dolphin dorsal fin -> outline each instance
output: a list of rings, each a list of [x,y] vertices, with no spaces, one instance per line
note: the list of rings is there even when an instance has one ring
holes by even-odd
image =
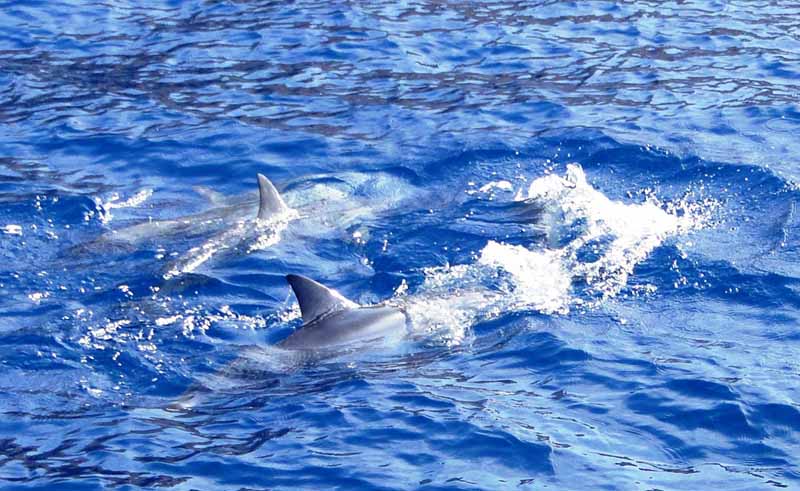
[[[283,200],[272,182],[262,174],[258,174],[259,195],[260,199],[259,208],[257,219],[265,219],[275,214],[286,211],[288,207]]]
[[[304,323],[308,323],[327,313],[357,307],[357,304],[349,300],[334,290],[328,288],[308,278],[298,275],[289,274],[286,278],[290,285],[298,301]]]

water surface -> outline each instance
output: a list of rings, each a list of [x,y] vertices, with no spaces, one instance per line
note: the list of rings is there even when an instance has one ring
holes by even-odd
[[[769,2],[146,2],[12,2],[0,5],[0,454],[0,486],[4,489],[631,489],[764,489],[800,487],[800,393],[798,168],[798,8]],[[283,274],[309,275],[361,303],[389,302],[407,310],[415,325],[410,338],[321,360],[270,348],[302,323]],[[259,226],[254,223],[256,172],[271,177],[298,215]],[[201,214],[234,203],[237,214],[172,234],[129,233],[132,226]]]

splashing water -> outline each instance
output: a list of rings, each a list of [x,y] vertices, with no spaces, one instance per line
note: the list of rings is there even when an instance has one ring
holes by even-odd
[[[551,243],[560,243],[566,233],[572,238],[559,250],[562,262],[573,278],[583,280],[587,286],[584,294],[606,298],[617,295],[625,286],[634,268],[669,237],[702,227],[708,220],[713,209],[708,203],[662,203],[651,195],[644,203],[628,204],[610,199],[587,182],[585,173],[578,164],[569,164],[563,177],[553,174],[543,177],[532,182],[524,199],[543,203],[543,219]]]
[[[566,314],[572,305],[592,306],[617,295],[625,288],[635,267],[668,238],[702,227],[708,220],[713,209],[713,203],[662,203],[650,196],[643,203],[629,204],[612,200],[590,185],[582,168],[576,164],[569,164],[564,175],[550,174],[532,181],[526,193],[519,192],[514,200],[533,202],[542,208],[541,222],[546,233],[548,246],[537,250],[491,241],[481,250],[473,264],[429,268],[424,271],[426,280],[412,297],[401,293],[391,302],[404,308],[419,331],[437,334],[446,344],[460,344],[467,336],[468,328],[476,322],[514,311],[532,310],[546,314]],[[491,190],[497,186],[486,185],[482,189]]]
[[[490,240],[477,254],[473,263],[424,268],[424,282],[410,294],[405,283],[387,303],[403,309],[408,314],[416,335],[447,345],[458,345],[468,342],[472,327],[477,323],[514,312],[533,311],[548,315],[566,315],[574,305],[593,306],[620,293],[626,286],[635,267],[668,238],[701,227],[706,223],[713,208],[709,203],[691,203],[687,201],[663,203],[651,195],[640,203],[631,204],[612,200],[589,184],[582,167],[571,163],[562,175],[548,174],[533,181],[527,189],[519,191],[513,199],[532,203],[541,210],[539,229],[545,232],[547,244],[535,249]],[[285,214],[264,221],[242,220],[226,231],[213,237],[170,265],[163,277],[169,279],[194,271],[212,257],[230,249],[244,249],[248,253],[276,244],[289,222],[300,216],[292,209]],[[186,310],[156,320],[157,327],[180,323],[185,337],[205,332],[211,325],[232,320],[234,324],[244,319],[232,319],[229,315],[217,316],[207,312]],[[82,340],[84,344],[102,342],[105,336],[123,326],[102,325]],[[491,183],[482,186],[480,192],[511,191],[510,183],[502,180],[502,185]],[[286,323],[299,315],[296,309],[276,321]]]
[[[4,234],[22,236],[22,232],[23,230],[21,226],[16,224],[8,224],[10,225],[5,225],[1,230],[2,230]]]

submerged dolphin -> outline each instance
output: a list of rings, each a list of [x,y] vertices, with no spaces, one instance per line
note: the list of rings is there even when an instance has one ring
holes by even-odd
[[[271,217],[288,211],[289,209],[270,180],[262,174],[257,174],[259,193],[258,211],[253,218],[253,203],[249,200],[243,200],[214,208],[205,212],[173,219],[158,220],[142,223],[111,232],[111,240],[137,243],[155,237],[161,237],[173,235],[188,237],[199,235],[206,235],[210,229],[222,228],[231,222],[256,218],[260,220],[266,220]],[[213,202],[219,202],[224,199],[209,190],[201,193],[205,195]]]
[[[278,347],[291,350],[311,350],[328,348],[360,342],[369,342],[393,336],[401,336],[408,333],[408,318],[404,312],[397,308],[381,305],[361,306],[347,299],[337,292],[303,276],[295,275],[285,276],[298,300],[304,324],[301,328],[279,343]]]
[[[163,268],[163,279],[169,279],[185,273],[190,273],[211,259],[231,253],[249,253],[272,245],[280,240],[281,234],[291,220],[297,218],[297,213],[287,205],[271,181],[262,174],[257,174],[258,190],[258,202],[254,201],[251,195],[229,198],[204,188],[195,189],[217,206],[202,212],[170,219],[152,220],[109,231],[98,239],[70,250],[79,254],[109,247],[129,251],[144,244],[157,248],[159,254],[157,259],[168,258]],[[176,244],[179,248],[188,245],[192,246],[180,254],[172,249]]]
[[[162,269],[164,279],[172,279],[187,273],[193,273],[205,263],[233,255],[245,254],[279,245],[284,234],[290,234],[296,241],[315,240],[332,236],[355,243],[366,241],[370,234],[364,223],[406,198],[409,192],[415,189],[408,177],[395,172],[345,172],[333,176],[327,175],[305,176],[302,180],[288,183],[280,195],[266,176],[258,175],[259,199],[254,201],[252,194],[235,197],[227,197],[206,188],[194,188],[197,192],[206,197],[214,206],[203,212],[172,218],[146,221],[109,230],[100,238],[71,249],[72,257],[88,253],[93,257],[98,249],[110,249],[128,253],[139,250],[142,245],[155,250],[157,259],[165,259]],[[301,263],[314,259],[303,257],[310,253],[306,248],[292,248],[291,257]],[[98,204],[103,214],[106,205]]]

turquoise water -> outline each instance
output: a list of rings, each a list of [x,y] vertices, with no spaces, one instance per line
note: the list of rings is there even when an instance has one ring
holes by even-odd
[[[228,2],[6,2],[0,9],[0,459],[1,489],[578,489],[663,490],[800,488],[800,397],[798,185],[800,44],[796,7],[771,3],[441,2]],[[362,304],[387,303],[403,309],[411,320],[410,336],[323,357],[273,347],[303,324],[283,276],[290,273],[308,275]],[[293,211],[264,222],[255,222],[257,172],[272,179]]]

